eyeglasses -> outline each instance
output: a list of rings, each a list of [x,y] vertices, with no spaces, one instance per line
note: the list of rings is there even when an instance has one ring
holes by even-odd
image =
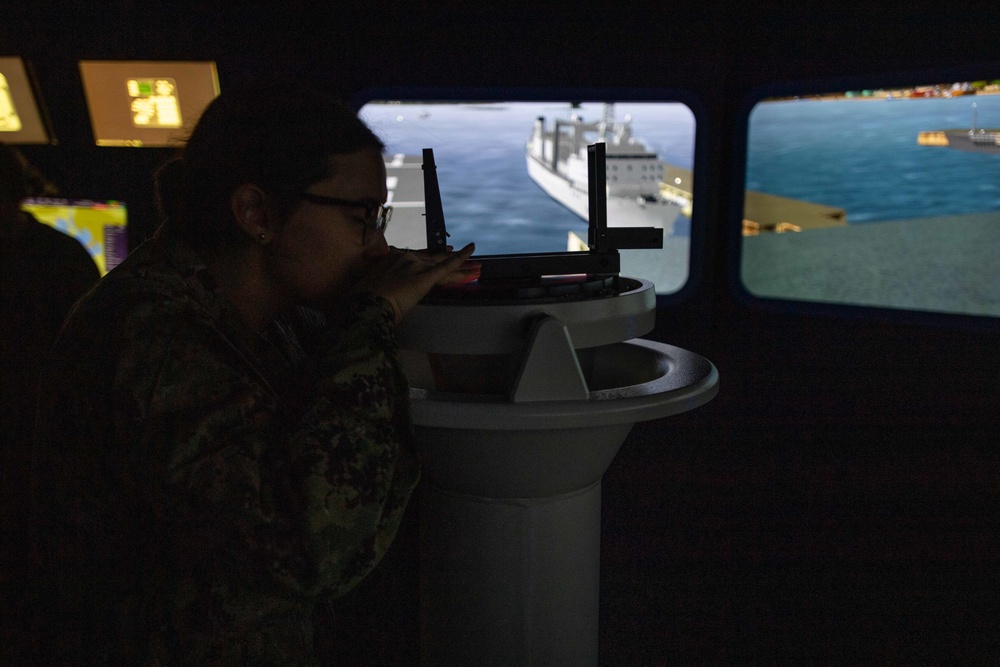
[[[341,206],[365,209],[365,224],[362,241],[366,246],[372,238],[374,232],[384,233],[392,213],[392,207],[376,203],[371,200],[352,200],[337,198],[306,192],[301,192],[298,196],[307,201],[317,204],[331,206]]]

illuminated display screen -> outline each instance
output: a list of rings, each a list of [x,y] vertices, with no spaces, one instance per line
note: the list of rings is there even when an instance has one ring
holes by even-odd
[[[450,244],[458,248],[473,240],[480,255],[586,250],[588,211],[586,145],[602,140],[606,146],[609,227],[661,227],[664,231],[664,249],[621,249],[622,274],[651,280],[660,294],[676,293],[687,281],[689,269],[695,118],[689,106],[679,102],[509,101],[469,102],[376,100],[364,104],[359,115],[385,140],[389,198],[394,214],[385,235],[390,244],[402,247],[426,247],[421,159],[422,148],[433,148]]]
[[[16,57],[0,57],[0,141],[10,144],[46,144],[52,142],[34,93],[23,61]]]
[[[749,111],[745,201],[742,225],[741,277],[744,288],[754,297],[932,312],[1000,316],[1000,282],[996,259],[1000,254],[1000,83],[1000,79],[762,99]]]
[[[80,68],[96,145],[102,146],[178,146],[193,127],[204,109],[220,93],[215,62],[147,61],[81,61]]]
[[[127,209],[124,203],[115,201],[74,200],[51,198],[35,198],[22,201],[22,208],[33,215],[37,220],[79,240],[92,257],[103,275],[119,264],[128,254],[127,221]]]

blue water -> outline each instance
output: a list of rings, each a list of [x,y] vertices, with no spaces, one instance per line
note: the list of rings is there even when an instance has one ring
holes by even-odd
[[[951,98],[900,99],[891,101],[870,99],[782,101],[759,104],[750,114],[747,165],[747,189],[843,208],[850,224],[1000,210],[1000,154],[981,154],[916,144],[918,132],[971,127],[973,102],[977,105],[977,127],[1000,128],[1000,95]]]
[[[568,231],[574,231],[586,238],[587,223],[550,198],[527,176],[524,150],[536,117],[545,116],[548,123],[576,112],[589,122],[600,119],[602,105],[594,102],[571,110],[568,104],[553,102],[485,104],[367,104],[360,114],[387,144],[387,152],[419,156],[423,148],[433,148],[447,226],[454,246],[458,247],[474,240],[480,254],[565,251]],[[668,163],[690,169],[693,161],[694,116],[683,104],[621,103],[615,106],[615,116],[620,120],[632,114],[634,134]],[[675,226],[675,234],[685,235],[690,228],[686,219]]]

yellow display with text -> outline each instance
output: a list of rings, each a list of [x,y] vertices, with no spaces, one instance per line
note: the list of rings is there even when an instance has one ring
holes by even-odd
[[[116,201],[102,201],[39,198],[25,200],[21,207],[40,221],[75,238],[85,247],[96,263],[102,276],[119,264],[128,253],[127,225],[127,208],[124,203]]]

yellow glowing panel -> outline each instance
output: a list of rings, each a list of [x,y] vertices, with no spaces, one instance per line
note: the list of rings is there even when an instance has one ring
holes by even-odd
[[[12,97],[10,93],[9,86],[6,77],[0,71],[0,132],[16,132],[22,130],[22,123],[18,114]]]
[[[79,65],[95,140],[98,146],[178,146],[189,133],[205,108],[220,93],[215,63],[210,61],[81,61]]]
[[[182,127],[182,118],[178,99],[176,82],[171,78],[162,78],[158,79],[127,79],[126,86],[129,96],[132,100],[130,106],[132,114],[132,122],[135,127],[141,127],[178,128]]]
[[[54,143],[46,123],[25,63],[18,57],[0,57],[0,141],[10,144],[39,144]]]

